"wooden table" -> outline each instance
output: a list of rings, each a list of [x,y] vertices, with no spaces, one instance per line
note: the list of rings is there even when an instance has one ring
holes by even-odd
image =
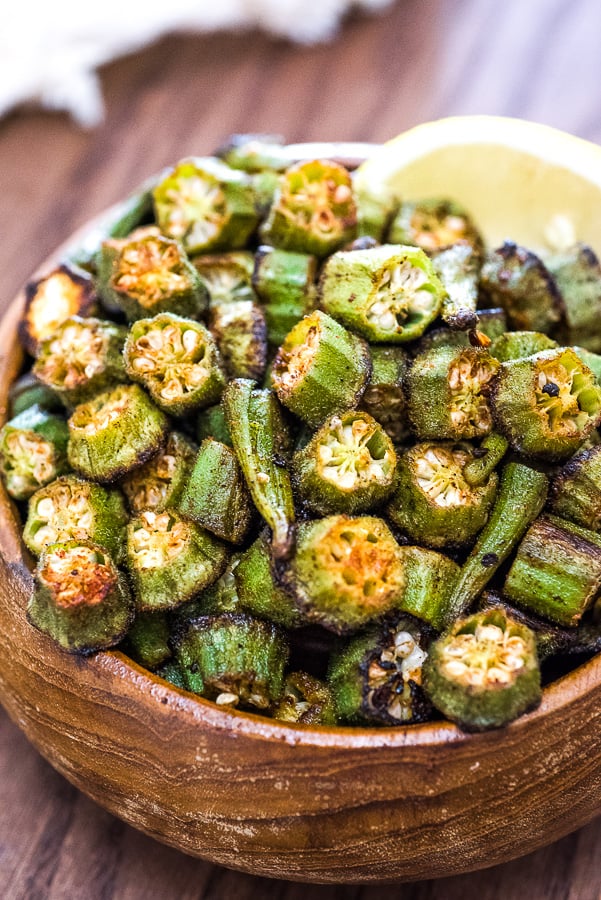
[[[17,114],[0,123],[0,197],[2,236],[0,243],[0,303],[5,307],[36,264],[77,226],[128,191],[150,173],[186,154],[210,152],[230,131],[278,131],[292,141],[322,139],[383,140],[416,123],[448,114],[487,113],[511,115],[547,122],[593,140],[601,140],[601,55],[597,46],[601,27],[601,6],[594,0],[453,0],[404,0],[379,18],[349,21],[338,41],[329,47],[299,48],[255,34],[171,38],[143,53],[110,66],[102,73],[108,114],[104,125],[91,133],[80,132],[66,117],[40,113]],[[237,874],[184,856],[153,842],[98,808],[54,772],[27,743],[14,724],[0,710],[0,895],[6,900],[167,900],[171,898],[353,898],[444,898],[596,900],[601,896],[601,820],[529,857],[484,872],[432,882],[389,888],[308,887]]]

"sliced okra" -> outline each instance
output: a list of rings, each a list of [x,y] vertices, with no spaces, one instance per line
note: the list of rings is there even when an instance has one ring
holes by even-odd
[[[198,416],[196,426],[196,437],[200,443],[207,437],[211,437],[229,446],[233,446],[231,436],[227,422],[223,404],[220,403],[201,410]]]
[[[159,451],[167,436],[169,424],[166,416],[137,384],[122,385],[98,395],[88,402],[77,406],[68,421],[69,432],[68,457],[71,467],[77,472],[87,478],[104,483],[116,481],[147,461]]]
[[[155,188],[153,194],[157,222],[163,233],[182,242],[188,254],[243,248],[259,223],[252,180],[246,173],[232,169],[218,159],[209,157],[203,158],[194,157],[180,161]]]
[[[462,241],[435,254],[433,258],[433,266],[446,291],[441,310],[441,317],[451,329],[463,331],[475,328],[478,324],[479,318],[476,310],[478,299],[478,284],[481,258],[479,252],[468,242]]]
[[[502,363],[491,393],[494,417],[498,429],[509,441],[512,449],[527,456],[553,461],[565,459],[577,451],[601,420],[601,389],[591,371],[571,348],[558,348],[541,352],[532,356]]]
[[[122,640],[133,621],[133,606],[126,580],[118,570],[105,550],[88,541],[69,541],[49,545],[42,554],[35,571],[35,587],[27,608],[28,621],[39,630],[48,635],[64,649],[70,652],[86,654],[116,645]]]
[[[130,522],[127,531],[127,559],[133,585],[137,611],[176,609],[219,578],[226,567],[228,552],[224,544],[205,530],[171,510],[158,513],[152,510],[146,510]]]
[[[473,348],[464,349],[445,346],[439,346],[419,355],[411,367],[407,377],[408,413],[415,435],[422,440],[435,440],[446,439],[457,440],[483,437],[491,431],[493,422],[489,398],[491,386],[500,364],[485,350]]]
[[[254,264],[254,255],[247,251],[232,251],[218,254],[203,254],[193,257],[192,261],[208,291],[211,306],[220,306],[227,303],[245,300],[254,300],[255,296],[252,285],[252,279]]]
[[[438,552],[418,546],[401,547],[405,563],[406,585],[402,595],[396,605],[400,610],[428,624],[438,631],[443,629],[447,602],[452,585],[459,575],[459,566],[453,560]]]
[[[535,635],[529,628],[517,622],[500,609],[477,613],[454,623],[450,630],[432,644],[424,668],[424,687],[433,705],[446,716],[466,730],[477,731],[503,726],[539,704],[541,699],[541,682]]]
[[[231,613],[218,616],[205,616],[194,619],[176,640],[176,655],[188,689],[213,701],[219,706],[226,708],[242,707],[262,711],[268,710],[281,698],[284,685],[284,671],[289,651],[283,633],[273,624],[244,615]]]
[[[550,508],[554,514],[596,532],[601,531],[601,444],[580,452],[570,459],[552,480],[549,501]]]
[[[464,478],[470,486],[475,487],[486,483],[507,452],[508,448],[508,441],[500,434],[493,432],[484,438],[480,445],[474,452],[473,458],[466,465],[464,471]]]
[[[124,649],[132,659],[148,669],[155,670],[167,662],[172,655],[169,639],[170,634],[167,613],[160,612],[143,612],[137,614],[126,638]]]
[[[601,355],[594,353],[579,346],[575,346],[571,348],[579,357],[582,361],[593,373],[598,382],[601,383]]]
[[[357,407],[371,375],[371,359],[368,346],[361,338],[347,331],[331,317],[317,309],[298,323],[287,336],[277,354],[272,367],[272,384],[281,402],[311,427],[318,427],[327,417]]]
[[[276,172],[283,172],[290,166],[290,157],[285,151],[283,139],[279,135],[265,134],[233,134],[228,140],[215,154],[232,168],[237,169],[253,174],[268,170]]]
[[[399,198],[387,188],[372,189],[358,188],[355,184],[355,199],[357,207],[357,231],[359,238],[369,237],[380,243],[384,243],[387,237],[390,226],[399,208]]]
[[[530,356],[546,350],[558,348],[558,343],[547,335],[540,332],[528,331],[512,331],[505,333],[494,339],[489,349],[490,354],[500,362],[505,362]]]
[[[93,282],[88,273],[62,264],[46,276],[28,284],[25,290],[25,305],[18,332],[22,346],[33,356],[37,355],[40,343],[54,334],[58,326],[64,321],[74,315],[87,316],[95,312],[96,298]]]
[[[169,613],[171,631],[172,635],[177,635],[184,629],[196,618],[207,615],[216,616],[226,613],[238,613],[242,611],[238,595],[236,582],[234,574],[240,559],[240,554],[234,553],[230,557],[225,569],[219,578],[193,598]]]
[[[507,332],[508,328],[507,315],[502,307],[484,308],[478,310],[478,331],[483,333],[493,341],[501,335]]]
[[[409,426],[406,414],[406,399],[404,386],[408,365],[406,352],[399,346],[374,346],[370,348],[372,363],[372,374],[361,401],[361,407],[378,421],[395,444],[399,444],[409,436]]]
[[[481,253],[483,246],[482,237],[464,207],[452,200],[441,198],[402,203],[390,227],[388,238],[391,242],[418,246],[429,253],[437,252],[460,242],[466,242],[472,246],[477,253]]]
[[[49,483],[68,470],[67,447],[69,432],[66,422],[58,416],[36,405],[28,408],[5,424],[0,431],[0,472],[7,491],[12,498],[19,500],[25,500],[41,487]]]
[[[595,353],[601,352],[601,265],[595,253],[588,245],[580,243],[561,254],[546,259],[546,265],[554,277],[565,304],[565,331],[562,335],[566,343],[577,344]]]
[[[118,383],[126,381],[126,376],[123,358],[123,346],[127,332],[126,328],[104,320],[74,316],[67,319],[58,326],[53,335],[40,343],[37,358],[32,370],[34,375],[69,407],[90,399],[96,394]]]
[[[184,690],[186,687],[183,673],[178,663],[175,660],[171,659],[162,665],[156,670],[155,674],[167,682],[176,687]]]
[[[104,548],[118,564],[122,561],[124,536],[128,518],[123,497],[118,490],[107,488],[68,474],[39,489],[30,497],[27,520],[24,527],[23,538],[27,547],[37,557],[51,544],[73,541],[90,541]]]
[[[40,382],[30,370],[13,382],[9,389],[9,405],[11,418],[15,417],[26,410],[36,405],[50,412],[62,411],[63,406],[60,400],[53,390]]]
[[[247,378],[259,381],[263,378],[266,369],[268,348],[267,339],[267,328],[265,312],[259,304],[251,300],[239,300],[218,305],[211,304],[209,321],[211,329],[218,346],[227,375],[231,378]]]
[[[495,498],[498,482],[498,475],[493,471],[481,486],[471,486],[465,478],[465,469],[474,458],[474,449],[466,444],[459,444],[426,442],[416,444],[399,458],[397,469],[397,489],[387,509],[388,517],[412,540],[436,548],[467,546],[486,524]]]
[[[217,347],[211,334],[202,323],[167,313],[163,313],[150,319],[140,319],[131,326],[124,348],[125,367],[128,375],[147,389],[157,406],[169,414],[181,416],[218,401],[225,386],[226,379]]]
[[[389,437],[381,426],[367,413],[359,411],[348,411],[327,420],[305,447],[295,453],[292,462],[292,470],[296,491],[308,510],[321,515],[339,512],[356,513],[373,509],[389,497],[395,487],[396,453]]]
[[[428,655],[429,633],[428,627],[402,612],[389,617],[380,625],[359,636],[354,637],[346,647],[333,655],[329,673],[329,681],[339,719],[352,724],[406,725],[425,721],[430,718],[431,707],[422,689],[422,670]]]
[[[273,713],[274,718],[285,722],[309,725],[336,725],[337,719],[333,697],[329,686],[324,682],[302,671],[289,673],[285,681],[282,698]]]
[[[263,305],[265,315],[269,344],[276,346],[280,346],[291,329],[311,308],[314,301],[317,258],[309,254],[283,250],[264,245],[258,248],[255,258],[253,280],[253,286]]]
[[[166,443],[149,461],[135,469],[123,479],[120,485],[127,499],[130,511],[135,515],[145,509],[151,509],[160,512],[167,508],[175,508],[186,486],[197,450],[196,446],[184,435],[179,432],[174,431],[169,433]]]
[[[281,178],[280,174],[270,170],[265,170],[251,176],[255,197],[255,203],[261,222],[266,218],[273,203],[277,192],[279,188]]]
[[[318,286],[320,304],[324,310],[342,324],[365,337],[368,341],[396,343],[410,341],[419,337],[440,312],[446,292],[434,269],[432,262],[423,251],[418,248],[388,244],[361,251],[342,251],[334,254],[325,263]]]
[[[441,327],[430,330],[421,338],[418,345],[419,353],[424,353],[436,347],[445,346],[460,348],[466,348],[472,346],[490,348],[490,343],[507,332],[507,317],[503,308],[493,308],[491,309],[478,309],[477,314],[478,321],[476,328],[468,332],[453,330],[448,326]]]
[[[286,628],[295,628],[302,624],[302,617],[295,605],[291,596],[280,584],[276,576],[268,535],[263,532],[241,556],[234,574],[240,608],[254,616],[271,621]]]
[[[267,219],[261,229],[261,237],[265,243],[283,249],[312,254],[321,258],[335,251],[356,235],[357,213],[350,174],[342,165],[326,160],[313,160],[292,165],[281,177]]]

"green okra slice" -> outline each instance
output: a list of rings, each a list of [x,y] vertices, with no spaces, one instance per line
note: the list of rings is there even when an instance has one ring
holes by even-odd
[[[121,250],[133,242],[138,242],[150,237],[157,238],[161,237],[160,231],[156,225],[145,225],[125,234],[107,236],[101,243],[94,256],[93,265],[96,275],[96,282],[102,307],[112,316],[123,315],[119,296],[111,288],[110,283],[113,273],[113,267],[120,254]]]
[[[202,323],[167,313],[163,313],[150,319],[140,319],[131,326],[124,348],[125,367],[129,377],[145,386],[157,406],[165,412],[179,417],[219,400],[225,386],[226,379],[218,349],[212,335]]]
[[[228,446],[232,446],[232,441],[224,409],[223,404],[219,403],[201,410],[198,416],[196,426],[196,437],[200,443],[207,437],[212,437]]]
[[[230,543],[239,544],[243,542],[250,528],[253,508],[250,495],[241,469],[235,454],[231,448],[211,438],[206,438],[201,445],[190,471],[184,490],[177,504],[180,513]]]
[[[269,134],[233,134],[228,140],[215,154],[232,168],[241,170],[252,174],[265,171],[282,172],[290,166],[290,156],[286,152],[281,136]]]
[[[463,475],[469,486],[475,487],[485,484],[489,479],[493,471],[499,464],[508,450],[508,441],[500,434],[493,432],[484,438],[479,447],[474,450],[473,458],[466,464]]]
[[[443,630],[446,607],[452,584],[456,581],[460,570],[458,564],[446,556],[438,552],[418,546],[401,547],[405,563],[406,583],[404,592],[397,605],[400,610],[428,624],[438,631]]]
[[[337,719],[333,697],[329,686],[324,682],[302,671],[291,672],[286,678],[282,698],[272,713],[274,718],[285,722],[309,725],[336,725]]]
[[[203,615],[220,615],[224,613],[237,613],[242,611],[234,573],[240,560],[240,553],[234,553],[230,557],[226,567],[220,577],[192,599],[169,613],[171,635],[177,634],[193,620]]]
[[[262,533],[242,555],[234,571],[237,596],[240,608],[251,615],[271,621],[288,629],[298,627],[303,623],[303,619],[295,604],[291,595],[282,587],[277,579],[268,534]]]
[[[478,320],[476,328],[468,332],[453,330],[448,326],[440,327],[431,330],[422,336],[418,345],[418,354],[424,353],[437,347],[444,346],[460,348],[467,348],[471,346],[490,348],[487,338],[492,342],[507,332],[507,318],[505,312],[502,308],[493,308],[491,309],[478,309],[477,314]]]
[[[546,259],[546,265],[554,277],[565,304],[565,332],[563,336],[566,343],[577,344],[595,353],[601,352],[601,267],[598,257],[588,245],[580,243],[564,252]]]
[[[350,174],[343,166],[329,160],[313,160],[293,165],[281,175],[268,216],[261,229],[261,238],[266,243],[282,249],[311,254],[321,258],[333,252],[356,236],[357,214]]]
[[[325,422],[308,444],[294,454],[292,461],[292,472],[296,490],[303,503],[310,511],[322,515],[339,512],[354,513],[368,511],[385,501],[395,488],[396,454],[391,440],[382,427],[368,413],[353,410],[332,417]]]
[[[539,518],[530,526],[517,550],[516,556],[506,579],[503,590],[505,596],[518,605],[556,623],[571,627],[578,625],[583,615],[592,605],[601,588],[601,538],[594,532],[557,517],[546,515]]]
[[[125,529],[128,517],[122,493],[115,489],[109,489],[73,475],[65,475],[38,490],[29,499],[28,516],[24,527],[23,538],[27,548],[37,557],[51,544],[67,542],[71,540],[92,542],[105,549],[118,564],[122,561],[124,545]]]
[[[35,586],[27,608],[28,621],[69,652],[85,654],[117,645],[123,638],[133,622],[133,606],[127,582],[104,549],[90,542],[73,540],[49,545],[42,554],[35,571]]]
[[[239,707],[262,711],[270,709],[282,696],[284,684],[284,671],[289,651],[285,636],[275,625],[246,615],[227,613],[219,616],[202,616],[192,621],[176,640],[176,655],[187,688],[226,708]]]
[[[485,295],[493,304],[501,306],[505,309],[511,327],[516,330],[534,331],[546,333],[550,333],[558,326],[565,314],[565,306],[555,279],[538,256],[511,241],[506,241],[503,245],[488,255],[481,272],[480,286]]]
[[[0,472],[6,489],[10,496],[17,500],[26,500],[41,487],[49,483],[68,470],[67,449],[69,434],[66,422],[60,417],[36,405],[28,408],[5,424],[0,431]]]
[[[431,261],[420,248],[388,244],[365,250],[341,251],[331,256],[324,265],[318,287],[319,303],[325,311],[342,324],[374,343],[394,343],[411,341],[419,337],[440,312],[445,294],[445,289],[437,275]]]
[[[409,424],[407,420],[406,409],[405,380],[408,367],[408,358],[404,349],[398,346],[380,346],[371,346],[372,374],[361,401],[361,408],[371,415],[384,429],[394,444],[401,444],[409,435]]]
[[[491,392],[493,412],[497,428],[508,439],[512,449],[527,456],[553,461],[565,459],[577,451],[601,420],[601,389],[591,371],[571,348],[558,348],[540,352],[532,356],[502,363]]]
[[[166,612],[152,612],[142,612],[137,614],[126,638],[124,649],[129,656],[147,669],[154,670],[166,663],[173,656],[169,640],[170,635],[168,618]]]
[[[594,353],[579,346],[575,346],[571,348],[579,357],[582,361],[593,373],[598,382],[601,383],[601,355]]]
[[[439,346],[420,354],[415,360],[407,375],[408,413],[414,434],[421,440],[457,440],[484,437],[491,431],[493,422],[489,397],[494,378],[500,365],[485,349]]]
[[[490,354],[500,362],[506,362],[510,360],[524,358],[546,350],[558,348],[558,343],[547,335],[540,332],[528,331],[512,331],[502,334],[494,339],[489,349]]]
[[[509,462],[503,468],[496,500],[488,520],[470,554],[461,568],[460,574],[452,586],[443,618],[446,625],[450,625],[457,618],[464,615],[523,536],[528,527],[538,516],[545,504],[548,488],[548,479],[545,474],[521,463]]]
[[[126,328],[104,320],[74,316],[59,324],[53,335],[40,343],[37,357],[32,370],[34,375],[69,407],[90,399],[96,394],[116,384],[127,380],[123,358],[123,347],[127,332]]]
[[[183,673],[178,663],[172,659],[157,668],[155,674],[172,685],[181,689],[185,689],[186,687]]]
[[[89,274],[81,270],[65,265],[61,265],[42,278],[29,283],[25,289],[25,307],[19,324],[18,333],[22,345],[32,356],[36,356],[41,342],[54,335],[57,328],[62,322],[74,315],[86,316],[94,313],[97,300],[93,282]]]
[[[57,395],[47,385],[43,384],[29,371],[12,383],[9,389],[9,405],[11,418],[15,417],[26,410],[36,405],[50,412],[63,411],[63,406]]]
[[[132,581],[137,611],[176,609],[219,578],[226,566],[228,553],[225,545],[211,534],[171,509],[160,513],[146,509],[130,522],[127,531],[127,559]]]
[[[424,688],[432,703],[439,711],[466,730],[477,731],[503,726],[539,704],[541,699],[541,684],[535,634],[527,627],[517,622],[500,609],[477,613],[459,620],[443,635],[431,645],[428,658],[424,666]]]
[[[549,507],[554,514],[596,532],[601,531],[601,444],[597,445],[587,450],[579,452],[566,463],[552,480],[549,498]]]
[[[220,306],[224,304],[245,300],[254,300],[255,296],[252,284],[252,279],[254,264],[254,255],[248,251],[232,251],[216,254],[203,254],[193,257],[192,261],[208,291],[211,306]]]
[[[483,333],[493,341],[498,337],[507,332],[508,328],[507,315],[502,307],[484,308],[478,310],[478,331]]]
[[[274,346],[280,346],[289,332],[302,317],[309,312],[314,302],[317,267],[317,258],[310,254],[294,252],[263,245],[258,248],[255,258],[253,277],[253,286],[263,305],[269,343]]]
[[[198,448],[182,433],[174,431],[169,433],[166,443],[148,462],[136,468],[123,479],[120,486],[127,499],[128,505],[132,514],[136,514],[145,509],[151,509],[160,512],[167,508],[175,508],[185,489]]]
[[[394,606],[405,589],[406,579],[402,552],[385,522],[379,518],[367,516],[357,517],[336,515],[310,522],[301,523],[298,528],[296,552],[286,574],[287,586],[294,594],[296,603],[306,622],[317,623],[338,634],[350,633],[387,612]]]
[[[487,522],[497,491],[498,477],[494,470],[481,486],[471,486],[465,478],[465,469],[474,458],[474,449],[466,444],[424,442],[414,445],[399,458],[397,469],[397,485],[395,493],[387,508],[388,517],[413,541],[435,548],[460,548],[471,543]]]
[[[479,320],[476,310],[478,299],[478,286],[481,258],[480,253],[468,241],[461,241],[433,255],[433,266],[446,291],[446,295],[443,300],[441,312],[442,319],[451,329],[461,331],[476,328]]]
[[[187,253],[192,254],[212,251],[243,249],[259,223],[252,180],[248,174],[231,168],[218,159],[209,157],[192,157],[180,161],[153,190],[156,219],[162,232],[170,237],[182,242]]]
[[[403,613],[387,617],[383,623],[352,639],[345,648],[333,655],[328,678],[339,719],[352,724],[406,725],[425,721],[431,716],[431,707],[422,689],[422,671],[427,658],[430,639],[428,627]]]
[[[430,254],[447,248],[461,241],[469,244],[481,255],[483,247],[482,237],[465,208],[455,201],[443,198],[432,198],[411,202],[403,202],[390,227],[388,238],[390,242],[417,246]]]
[[[272,369],[272,385],[281,403],[312,427],[317,427],[329,416],[354,408],[358,405],[371,376],[371,358],[368,346],[361,338],[347,331],[331,317],[317,310],[301,320],[286,337],[275,358]]]
[[[137,384],[120,385],[98,395],[88,402],[77,406],[68,421],[69,439],[67,451],[70,465],[77,472],[87,478],[104,483],[116,481],[147,461],[158,452],[165,440],[169,429],[168,419]]]
[[[257,303],[251,300],[241,300],[217,305],[211,304],[209,321],[212,333],[218,346],[225,370],[229,378],[248,378],[258,381],[262,379],[266,370],[268,349],[266,316],[263,308]]]
[[[354,183],[354,190],[357,209],[357,233],[359,237],[372,237],[376,242],[384,243],[387,237],[389,228],[399,209],[400,202],[397,196],[387,188],[369,189],[359,188]]]
[[[275,395],[270,390],[255,390],[253,381],[238,379],[229,383],[223,399],[226,417],[234,449],[256,508],[272,530],[272,549],[277,558],[286,557],[291,550],[294,537],[295,512],[290,478],[285,466],[290,447],[290,436]]]

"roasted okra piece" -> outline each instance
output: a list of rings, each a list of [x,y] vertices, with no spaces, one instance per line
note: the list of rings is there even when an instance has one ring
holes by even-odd
[[[329,686],[324,682],[302,671],[289,673],[286,679],[282,698],[273,712],[273,717],[281,721],[309,725],[336,725],[337,719],[333,697]]]
[[[125,529],[128,519],[123,497],[118,490],[107,488],[68,474],[40,489],[30,497],[27,520],[24,527],[23,538],[28,549],[37,557],[51,544],[67,542],[71,540],[90,541],[104,548],[118,564],[122,561]]]
[[[449,631],[432,644],[424,668],[424,687],[433,705],[446,716],[466,730],[477,731],[503,726],[539,704],[541,697],[540,669],[538,661],[535,635],[529,628],[518,623],[499,609],[477,613],[456,622]]]
[[[552,481],[549,502],[552,512],[557,515],[596,532],[601,531],[601,444],[578,453],[566,463]]]
[[[175,431],[170,433],[165,444],[149,461],[135,469],[123,479],[120,486],[127,499],[130,511],[135,515],[145,509],[152,509],[159,512],[167,508],[175,508],[185,489],[197,450],[196,446],[183,434]]]
[[[163,612],[147,612],[137,614],[127,635],[124,649],[134,660],[146,668],[153,671],[168,661],[172,655],[169,638],[170,632],[167,614]]]
[[[512,331],[503,334],[494,339],[489,349],[490,354],[500,362],[505,362],[530,356],[546,350],[558,348],[558,343],[547,335],[540,332],[526,331]]]
[[[252,180],[246,173],[232,169],[218,159],[194,157],[180,161],[155,188],[153,193],[156,218],[162,232],[172,238],[181,241],[188,254],[243,248],[259,223]]]
[[[406,412],[405,380],[408,364],[406,352],[399,346],[372,346],[370,350],[372,362],[372,374],[361,401],[361,407],[378,421],[395,444],[399,444],[409,436],[409,427]]]
[[[357,222],[357,212],[349,173],[342,165],[326,160],[313,160],[292,165],[281,177],[267,219],[261,229],[261,237],[265,243],[283,249],[312,254],[321,258],[333,252],[355,237]]]
[[[405,563],[406,585],[403,594],[398,603],[398,608],[431,626],[438,631],[443,629],[447,602],[452,586],[459,574],[459,566],[445,555],[419,546],[401,547]]]
[[[359,238],[366,237],[372,238],[377,242],[383,243],[387,236],[390,225],[399,208],[399,198],[387,188],[380,188],[374,191],[363,188],[358,188],[355,184],[355,199],[357,207],[357,233]]]
[[[123,347],[127,332],[125,327],[95,318],[81,318],[76,316],[67,319],[58,326],[53,335],[40,343],[37,358],[32,370],[34,375],[69,407],[90,399],[96,394],[126,380],[125,368],[123,358]]]
[[[474,450],[473,457],[466,465],[463,474],[468,484],[473,487],[479,486],[486,483],[507,452],[508,448],[508,441],[500,434],[493,432],[484,438],[479,447]]]
[[[306,446],[295,453],[292,462],[293,478],[297,494],[308,509],[320,515],[341,512],[354,513],[367,511],[381,504],[393,492],[396,466],[396,454],[391,441],[381,425],[367,413],[359,411],[349,411],[329,418]]]
[[[464,207],[452,200],[441,198],[434,198],[418,201],[402,203],[391,225],[388,237],[390,242],[418,246],[430,254],[449,247],[461,241],[470,244],[477,253],[481,253],[483,245],[482,238]]]
[[[501,364],[491,395],[494,415],[498,430],[507,437],[513,450],[527,456],[553,461],[565,459],[577,451],[601,420],[601,389],[591,371],[571,348],[558,348],[541,352],[530,357],[512,360]]]
[[[15,417],[26,410],[36,405],[50,412],[63,411],[63,406],[60,400],[53,390],[41,382],[29,371],[11,384],[9,391],[9,405],[11,418]]]
[[[411,366],[406,380],[408,397],[408,413],[414,434],[421,440],[459,440],[483,437],[491,431],[493,422],[489,398],[492,383],[500,364],[483,349],[440,346],[419,355]]]
[[[182,416],[218,401],[225,386],[226,380],[219,353],[212,335],[202,323],[165,313],[149,319],[140,319],[131,326],[124,348],[125,367],[128,375],[146,388],[159,408],[172,415]]]
[[[575,346],[571,348],[578,355],[581,360],[593,373],[598,382],[601,383],[601,355],[592,352],[580,346]]]
[[[465,478],[465,469],[474,458],[474,449],[466,444],[459,444],[426,442],[417,444],[405,452],[399,459],[397,469],[397,489],[387,509],[388,516],[412,540],[436,548],[467,546],[482,529],[487,522],[496,493],[498,482],[498,475],[493,470],[481,486],[471,486]]]
[[[310,309],[314,301],[317,260],[315,256],[309,254],[283,250],[264,245],[256,252],[253,276],[253,286],[262,303],[265,316],[269,343],[279,347],[291,329]]]
[[[88,541],[70,541],[49,545],[42,554],[35,572],[35,586],[27,610],[28,619],[32,625],[49,636],[67,651],[84,654],[116,645],[123,639],[133,620],[133,606],[126,580],[118,570],[105,550]]]
[[[238,600],[241,608],[246,612],[260,618],[269,620],[286,628],[295,628],[302,624],[302,617],[296,607],[290,594],[278,582],[271,553],[270,542],[267,534],[263,533],[255,541],[241,556],[234,572]]]
[[[493,341],[498,337],[507,332],[508,328],[507,317],[505,310],[500,306],[495,308],[484,308],[478,310],[478,331],[483,333]]]
[[[441,317],[451,329],[462,331],[475,328],[478,324],[478,315],[476,311],[478,299],[478,283],[481,258],[479,252],[468,242],[462,241],[437,253],[433,258],[433,266],[446,291],[441,310]]]
[[[178,663],[172,659],[162,665],[156,670],[155,674],[174,686],[181,689],[185,689],[186,687],[183,674]]]
[[[370,629],[367,633],[354,637],[344,649],[334,654],[330,667],[329,680],[339,718],[351,724],[408,725],[424,721],[430,717],[431,707],[422,690],[422,670],[428,654],[429,635],[427,626],[404,614],[394,614],[377,627]]]
[[[383,342],[395,343],[410,341],[419,337],[440,312],[446,292],[434,269],[432,262],[423,251],[417,248],[389,244],[359,251],[342,251],[334,254],[326,261],[319,281],[318,292],[321,307],[339,322],[374,343]]]
[[[502,306],[506,312],[512,329],[550,333],[556,328],[563,318],[565,309],[563,300],[554,278],[539,257],[530,251],[507,240],[502,246],[489,254],[482,268],[480,286],[486,296],[496,305]]]
[[[554,277],[565,304],[565,338],[567,343],[579,345],[595,353],[601,353],[601,265],[595,253],[588,245],[580,243],[564,253],[548,258],[545,263]]]
[[[77,406],[68,421],[69,432],[68,457],[71,467],[77,472],[87,478],[104,483],[116,481],[147,461],[159,451],[167,436],[169,423],[165,415],[137,384],[122,385],[98,395],[88,402]]]
[[[228,140],[215,154],[232,168],[241,170],[253,174],[268,170],[279,172],[285,171],[290,166],[290,157],[284,146],[284,142],[281,136],[269,134],[234,134]]]
[[[196,426],[196,437],[200,443],[207,437],[212,437],[228,446],[232,446],[232,441],[231,436],[227,422],[223,404],[221,403],[202,409],[198,416]]]
[[[368,346],[361,338],[348,332],[336,321],[317,309],[298,323],[288,335],[279,350],[272,367],[272,384],[281,402],[311,427],[317,427],[329,416],[340,413],[357,406],[368,383],[371,373],[371,359]]]
[[[218,305],[211,303],[211,307],[209,320],[212,333],[217,343],[226,373],[231,378],[247,378],[260,381],[265,373],[268,352],[266,319],[264,309],[252,300],[240,300]]]
[[[174,612],[170,614],[174,634],[181,630],[181,624],[186,625],[194,619],[202,615],[219,615],[223,613],[242,612],[235,576],[235,572],[240,560],[240,553],[233,553],[230,557],[226,567],[221,576],[193,599],[180,607]]]
[[[275,625],[245,615],[229,613],[218,616],[205,616],[194,619],[176,640],[176,655],[188,689],[214,701],[217,705],[228,708],[240,707],[263,711],[267,710],[279,700],[283,692],[285,667],[289,652],[285,637]]]
[[[176,609],[219,578],[226,567],[228,552],[224,544],[205,530],[171,510],[158,513],[152,510],[146,510],[130,522],[127,531],[127,557],[138,611]]]
[[[63,419],[36,405],[27,409],[7,422],[0,431],[0,472],[7,491],[13,499],[24,500],[30,497],[36,490],[52,481],[69,469],[67,458],[67,446],[69,435],[67,424]]]
[[[31,355],[35,356],[41,342],[54,335],[59,324],[74,315],[89,316],[95,311],[96,297],[91,277],[84,270],[75,269],[62,265],[44,277],[28,284],[25,290],[25,307],[19,326],[19,337],[23,346]]]
[[[233,251],[216,254],[203,254],[193,257],[192,261],[208,291],[211,306],[219,306],[229,303],[246,300],[254,300],[255,296],[252,285],[252,279],[254,264],[254,255],[247,251]]]

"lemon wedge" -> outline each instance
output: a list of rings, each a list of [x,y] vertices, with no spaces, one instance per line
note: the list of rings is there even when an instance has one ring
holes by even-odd
[[[405,201],[439,196],[457,200],[468,209],[489,245],[496,246],[508,238],[540,252],[565,249],[577,241],[585,241],[601,252],[601,147],[550,127],[517,119],[489,116],[468,116],[447,118],[415,127],[381,146],[355,173],[357,187],[377,193],[390,187]]]

